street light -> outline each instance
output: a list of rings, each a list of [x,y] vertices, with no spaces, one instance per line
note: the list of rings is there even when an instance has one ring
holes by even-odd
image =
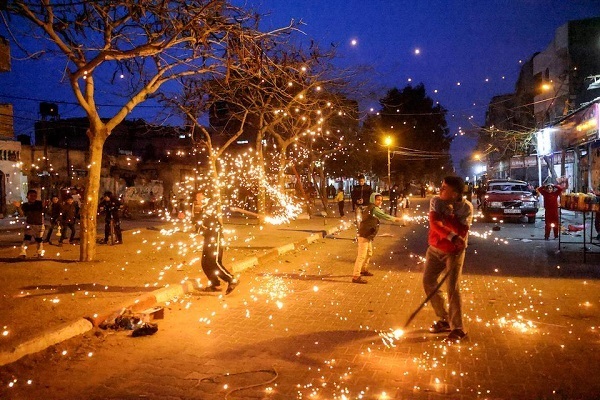
[[[392,143],[392,139],[390,136],[386,136],[384,142],[387,147],[387,154],[388,180],[388,190],[391,190],[391,179],[390,152],[390,147]]]

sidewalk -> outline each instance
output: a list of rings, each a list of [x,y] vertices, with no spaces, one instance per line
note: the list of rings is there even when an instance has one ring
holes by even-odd
[[[61,247],[45,245],[46,255],[43,259],[28,258],[24,260],[16,258],[18,251],[17,247],[0,248],[0,260],[3,264],[0,280],[0,333],[0,365],[10,363],[24,356],[90,330],[110,315],[123,308],[141,311],[157,303],[179,298],[186,293],[205,286],[208,282],[201,269],[200,262],[202,237],[193,233],[179,231],[168,225],[161,230],[156,226],[124,232],[124,244],[116,246],[98,246],[96,259],[89,263],[78,262],[79,247],[67,245]],[[228,245],[224,255],[224,265],[237,275],[244,270],[295,249],[300,248],[349,226],[348,219],[315,217],[311,219],[300,219],[281,226],[266,225],[260,228],[256,220],[237,217],[227,220],[225,226]],[[241,273],[241,285],[245,278]]]

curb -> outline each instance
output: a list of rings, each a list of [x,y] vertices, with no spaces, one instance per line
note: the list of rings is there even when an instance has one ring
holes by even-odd
[[[182,296],[195,290],[195,284],[190,280],[180,284],[170,285],[140,296],[130,301],[124,302],[114,310],[89,317],[82,318],[70,323],[65,324],[43,333],[23,343],[19,344],[11,351],[0,352],[0,366],[12,363],[27,355],[41,351],[51,346],[87,332],[98,327],[101,323],[115,315],[119,315],[123,309],[129,309],[135,313],[148,309],[159,303],[163,303]],[[275,248],[258,257],[251,257],[232,263],[229,267],[233,273],[240,272],[287,253],[314,242],[327,236],[337,233],[341,230],[340,225],[332,228],[311,234],[304,239]]]

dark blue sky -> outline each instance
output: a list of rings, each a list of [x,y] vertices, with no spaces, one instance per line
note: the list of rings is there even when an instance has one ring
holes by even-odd
[[[520,67],[519,60],[528,60],[534,52],[544,50],[553,39],[556,28],[570,20],[600,16],[600,0],[577,1],[561,0],[466,1],[418,0],[410,1],[386,0],[248,0],[246,4],[268,14],[263,19],[263,28],[284,26],[292,19],[304,20],[303,35],[299,35],[297,40],[312,39],[324,45],[336,44],[340,67],[370,66],[369,77],[372,90],[359,100],[365,112],[382,97],[387,89],[395,86],[401,88],[408,84],[424,83],[429,95],[449,110],[448,120],[452,134],[457,134],[459,126],[467,129],[482,122],[488,102],[492,96],[513,91]],[[12,102],[15,108],[15,126],[17,133],[30,133],[39,109],[39,101],[62,102],[75,102],[68,83],[60,83],[65,66],[64,62],[45,64],[14,59],[11,74],[0,74],[0,102]],[[474,140],[464,137],[456,137],[452,149],[455,165],[469,152]],[[83,112],[75,104],[59,103],[61,118],[82,116]],[[152,107],[139,107],[132,116],[151,120],[157,115],[159,119],[164,115]],[[353,39],[357,41],[356,45],[350,44]]]
[[[482,124],[487,106],[492,96],[513,91],[521,64],[538,51],[544,50],[552,41],[556,29],[567,21],[600,16],[600,0],[580,1],[529,0],[497,1],[416,0],[412,1],[390,0],[309,0],[290,2],[286,0],[257,0],[249,2],[271,12],[265,26],[278,26],[292,19],[302,19],[306,24],[303,29],[307,36],[323,44],[336,43],[341,66],[370,65],[373,69],[374,93],[360,100],[366,112],[370,106],[377,106],[377,102],[391,86],[401,88],[408,84],[424,83],[429,95],[449,110],[448,121],[452,134],[457,134],[460,127],[467,129],[477,124]],[[452,149],[454,163],[457,167],[460,159],[470,154],[474,140],[464,136],[454,138]],[[350,41],[354,39],[358,42],[354,47]]]

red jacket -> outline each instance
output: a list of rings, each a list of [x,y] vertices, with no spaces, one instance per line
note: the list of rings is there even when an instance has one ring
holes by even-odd
[[[460,236],[464,239],[466,244],[473,213],[473,207],[471,203],[465,200],[456,203],[452,203],[441,200],[438,196],[434,196],[430,203],[428,244],[443,252],[454,254],[463,250],[451,241],[454,235]],[[442,226],[438,226],[437,222],[441,222]]]

